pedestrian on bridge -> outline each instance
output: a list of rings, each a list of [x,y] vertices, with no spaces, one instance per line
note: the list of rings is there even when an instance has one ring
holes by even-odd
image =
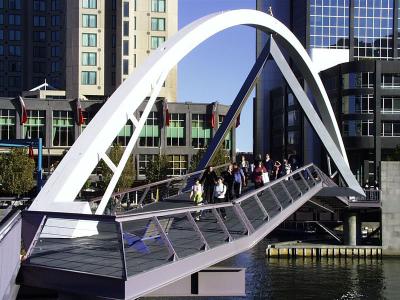
[[[281,165],[280,161],[275,161],[273,171],[272,180],[278,179],[280,177],[281,173]]]
[[[222,175],[224,182],[227,188],[226,197],[226,201],[232,201],[233,199],[233,188],[234,180],[233,169],[233,165],[231,164],[230,163],[227,169]]]
[[[197,179],[192,187],[192,190],[190,194],[190,198],[194,197],[193,198],[193,200],[196,206],[200,206],[203,205],[203,187],[200,182],[200,179]],[[196,221],[199,221],[201,216],[201,212],[199,210],[197,213],[196,211],[195,217]]]
[[[218,178],[217,177],[216,172],[214,171],[212,166],[208,166],[205,172],[202,177],[201,182],[203,184],[205,201],[208,203],[214,203],[213,192],[214,192],[214,188]]]
[[[265,157],[264,164],[265,167],[267,171],[270,178],[272,177],[274,164],[273,160],[271,159],[269,154],[267,153]]]
[[[246,159],[244,155],[243,154],[241,159],[240,166],[244,174],[245,178],[245,183],[247,186],[248,180],[250,169],[250,165],[248,161]]]
[[[223,178],[218,176],[217,183],[214,188],[214,202],[216,203],[220,203],[225,202],[226,193],[227,189],[226,185],[223,182]],[[226,213],[225,208],[220,208],[219,210],[222,217],[223,218],[225,219],[226,217]]]
[[[261,161],[262,160],[258,161],[257,165],[254,170],[253,175],[253,179],[255,187],[255,189],[262,187],[264,185],[263,178],[263,174],[267,172],[266,168],[263,166],[263,162]]]
[[[234,163],[233,166],[233,176],[234,178],[233,183],[233,187],[236,199],[237,198],[239,198],[241,194],[242,190],[242,186],[246,185],[245,184],[245,177],[244,173],[241,168],[240,169],[237,163]]]

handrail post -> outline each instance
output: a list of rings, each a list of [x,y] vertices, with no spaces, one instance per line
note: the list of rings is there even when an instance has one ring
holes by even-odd
[[[120,222],[116,221],[117,231],[119,232],[120,238],[118,239],[120,246],[120,250],[122,262],[123,270],[123,277],[126,282],[128,275],[126,263],[126,256],[124,243],[123,230],[122,222]]]
[[[167,247],[169,254],[170,255],[168,259],[170,261],[175,261],[179,259],[179,258],[171,242],[167,236],[159,221],[157,217],[153,216],[152,219],[160,234],[160,236],[163,241]]]

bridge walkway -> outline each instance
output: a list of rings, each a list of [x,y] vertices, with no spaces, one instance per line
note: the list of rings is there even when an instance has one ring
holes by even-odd
[[[139,297],[217,263],[252,247],[321,190],[324,184],[323,174],[315,165],[311,164],[255,190],[249,191],[240,198],[228,203],[203,205],[199,207],[193,206],[134,213],[117,216],[105,216],[26,211],[25,215],[36,220],[37,231],[20,271],[19,282],[28,285],[76,293],[106,297],[114,297],[122,299]],[[198,213],[202,215],[201,220],[196,222],[193,217]],[[226,218],[222,217],[225,209]]]

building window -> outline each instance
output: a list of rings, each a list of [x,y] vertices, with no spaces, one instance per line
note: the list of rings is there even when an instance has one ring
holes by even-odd
[[[1,28],[0,31],[0,40],[4,40],[4,32]]]
[[[394,1],[385,0],[376,1],[354,0],[354,57],[357,59],[369,57],[372,57],[384,59],[389,59],[393,57],[392,41],[393,33],[393,9]]]
[[[22,0],[9,0],[9,9],[14,9],[18,10],[22,8]]]
[[[358,95],[356,96],[352,95],[350,96],[346,96],[342,98],[342,113],[345,114],[372,114],[373,112],[373,95]]]
[[[10,45],[9,48],[9,56],[15,56],[20,57],[22,54],[22,50],[21,46]]]
[[[96,47],[97,45],[97,34],[91,33],[83,33],[82,36],[82,45],[86,47]]]
[[[363,72],[361,73],[351,73],[343,74],[342,77],[342,83],[343,89],[364,88],[373,88],[374,82],[374,73],[372,72]],[[339,87],[335,86],[332,90],[336,89]]]
[[[33,16],[33,25],[37,27],[45,27],[46,25],[46,17],[44,16]]]
[[[33,3],[33,9],[36,11],[45,11],[46,9],[46,1],[44,0],[34,0]]]
[[[382,133],[381,131],[382,136],[389,136],[396,137],[400,136],[400,122],[383,122],[382,125]]]
[[[45,141],[45,111],[37,110],[28,110],[27,113],[28,116],[27,121],[23,126],[23,134],[24,138],[31,139],[43,138],[42,139],[44,143]]]
[[[46,56],[46,47],[44,47],[34,46],[33,49],[33,57],[41,58],[45,58]]]
[[[156,155],[152,154],[140,154],[138,157],[138,175],[141,176],[145,176],[146,174],[146,170],[148,166],[149,162],[154,161],[156,157]]]
[[[127,59],[123,59],[123,75],[128,75],[129,73],[129,60]]]
[[[52,128],[52,140],[53,146],[71,146],[74,141],[74,127],[72,113],[71,111],[53,111]]]
[[[167,128],[167,146],[185,146],[186,142],[185,143],[186,118],[186,114],[172,113],[170,115],[170,123],[168,127]]]
[[[382,97],[381,106],[381,112],[383,113],[396,114],[400,113],[400,98],[396,97]]]
[[[61,22],[61,17],[58,15],[55,15],[51,16],[51,25],[54,26],[60,26]]]
[[[82,8],[95,9],[97,8],[97,0],[83,0],[82,3]]]
[[[82,27],[87,28],[96,28],[97,26],[97,15],[82,14]]]
[[[51,9],[52,11],[61,10],[61,0],[51,0]]]
[[[175,176],[182,175],[186,174],[187,170],[188,162],[187,155],[168,155],[167,158],[168,158],[169,166],[169,175]]]
[[[0,45],[0,56],[3,56],[4,54],[4,46],[2,45]]]
[[[123,2],[123,16],[125,17],[129,17],[129,2],[125,2],[127,1]]]
[[[139,138],[139,145],[143,147],[159,147],[160,145],[160,132],[158,112],[150,112],[148,117],[143,128],[142,129]],[[139,114],[142,115],[142,112]]]
[[[310,46],[318,48],[349,48],[349,0],[338,0],[333,2],[329,0],[310,0]]]
[[[16,116],[16,112],[15,110],[7,109],[0,109],[0,139],[3,140],[15,139],[16,137],[16,124],[15,120]]]
[[[343,136],[355,137],[356,136],[373,136],[373,129],[374,125],[373,120],[346,120],[344,121],[343,122]]]
[[[54,57],[60,57],[61,55],[61,48],[58,46],[55,46],[51,47],[51,56]]]
[[[97,64],[97,54],[93,52],[83,52],[82,55],[82,65],[85,66],[96,66]]]
[[[124,40],[123,43],[123,54],[124,56],[128,56],[129,54],[129,40]]]
[[[33,34],[33,41],[37,42],[41,42],[46,41],[46,32],[44,31],[34,31]]]
[[[21,25],[21,15],[17,15],[11,14],[9,15],[8,16],[8,24],[11,25]]]
[[[154,12],[165,12],[166,10],[166,0],[151,0],[151,11]]]
[[[4,0],[0,0],[0,9],[3,9],[4,7]]]
[[[22,62],[18,61],[9,61],[8,66],[8,71],[11,72],[18,72],[22,71]]]
[[[297,145],[299,141],[299,132],[297,131],[288,131],[287,136],[287,140],[289,145]]]
[[[400,74],[382,74],[381,81],[381,87],[386,88],[400,88]]]
[[[165,31],[165,18],[151,18],[151,30],[154,31]]]
[[[51,65],[51,72],[59,72],[61,71],[61,67],[60,62],[52,62]]]
[[[123,36],[129,36],[129,21],[124,21],[123,24]]]
[[[165,37],[159,36],[151,36],[151,49],[157,49],[164,41],[165,43]]]
[[[230,130],[228,134],[226,136],[223,142],[223,149],[229,151],[232,149],[232,130]],[[225,116],[219,115],[218,119],[219,121],[219,126],[221,126],[223,122]]]
[[[7,76],[8,78],[8,86],[14,88],[20,88],[21,86],[21,77],[17,76]]]
[[[45,73],[47,68],[46,69],[47,65],[46,62],[33,62],[33,72],[36,73]]]
[[[289,111],[288,114],[288,126],[294,126],[298,125],[299,121],[299,111],[295,110],[291,111]]]
[[[193,114],[192,117],[192,146],[196,149],[202,149],[207,148],[209,142],[211,138],[211,131],[212,131],[209,125],[206,114]]]
[[[4,15],[2,14],[0,14],[0,25],[3,25],[4,23]]]
[[[114,142],[114,144],[117,144],[123,146],[127,146],[131,138],[133,131],[133,125],[131,121],[127,121],[129,122],[125,125],[124,126],[119,133]]]
[[[82,71],[81,76],[82,74],[81,83],[83,85],[96,85],[97,79],[97,73],[94,71]]]
[[[12,41],[17,41],[21,40],[21,31],[17,30],[9,30],[9,40]]]
[[[57,42],[61,40],[61,32],[59,31],[52,31],[51,34],[51,41],[53,42]]]

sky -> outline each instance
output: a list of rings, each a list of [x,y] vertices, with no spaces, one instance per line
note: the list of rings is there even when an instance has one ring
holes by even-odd
[[[256,32],[254,28],[243,26],[237,26],[224,31],[212,37],[197,47],[178,64],[178,102],[210,103],[216,101],[222,104],[231,105],[255,61]],[[179,0],[178,17],[179,29],[202,17],[212,13],[236,9],[255,9],[255,0]],[[249,98],[241,114],[241,125],[237,128],[236,137],[236,147],[238,151],[252,151],[253,147],[253,94]]]

